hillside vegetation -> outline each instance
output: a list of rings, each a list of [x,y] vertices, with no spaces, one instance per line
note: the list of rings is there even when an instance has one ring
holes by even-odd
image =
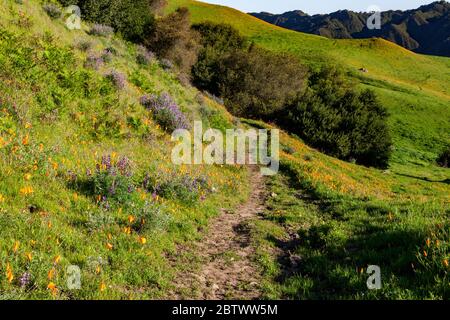
[[[381,12],[381,29],[369,30],[366,24],[372,13],[358,12],[347,10],[341,10],[328,14],[318,14],[310,16],[300,10],[292,11],[281,14],[273,14],[265,12],[250,14],[270,23],[289,29],[338,39],[357,39],[379,37],[390,41],[415,52],[450,57],[449,27],[450,4],[446,1],[437,1],[418,8],[404,11],[398,10],[393,10]]]
[[[319,299],[380,298],[392,299],[431,298],[448,298],[449,234],[449,172],[436,166],[436,160],[446,147],[449,140],[450,90],[449,59],[415,54],[387,41],[379,39],[361,40],[333,40],[278,28],[233,9],[195,1],[169,0],[170,11],[179,6],[186,6],[191,10],[193,24],[206,21],[229,23],[256,44],[276,52],[292,52],[312,69],[332,63],[342,66],[347,70],[347,78],[359,84],[360,89],[372,88],[390,112],[390,125],[395,144],[389,170],[384,171],[366,168],[337,160],[311,149],[295,136],[282,135],[282,174],[268,181],[268,198],[262,221],[251,222],[252,236],[264,274],[264,293],[267,298]],[[381,265],[385,283],[382,290],[368,292],[365,283],[367,276],[364,269],[370,264]],[[266,127],[265,123],[250,121],[251,126]],[[368,73],[359,72],[359,68],[368,68]]]
[[[191,128],[194,120],[201,120],[205,126],[223,130],[236,127],[274,128],[261,121],[238,119],[231,116],[217,98],[202,93],[184,81],[170,62],[158,59],[144,47],[127,42],[106,27],[83,22],[81,30],[68,30],[62,18],[51,18],[39,1],[0,1],[0,298],[11,299],[153,299],[170,297],[178,278],[185,279],[184,274],[200,257],[181,250],[203,237],[212,219],[221,214],[230,214],[248,199],[252,187],[248,169],[239,165],[172,165],[170,129]],[[433,164],[448,142],[449,84],[449,60],[417,55],[382,40],[336,41],[277,28],[231,9],[197,2],[169,1],[169,11],[183,4],[191,10],[193,22],[211,20],[231,23],[250,39],[271,50],[287,50],[301,58],[302,62],[314,68],[330,62],[344,64],[349,79],[358,83],[361,88],[373,88],[391,112],[390,124],[394,135],[395,148],[390,170],[380,170],[338,160],[309,147],[295,135],[281,132],[281,172],[258,186],[265,197],[264,210],[248,222],[249,239],[256,253],[252,260],[261,276],[259,297],[280,299],[337,298],[348,299],[449,298],[450,224],[450,190],[448,169]],[[383,277],[383,290],[367,292],[365,269],[368,264],[381,265]],[[73,264],[81,269],[81,289],[69,290],[67,268]],[[362,65],[370,69],[367,75],[357,71]]]
[[[139,48],[111,35],[104,37],[87,35],[91,26],[83,25],[83,30],[68,31],[62,19],[52,20],[44,11],[38,1],[27,1],[23,4],[2,0],[0,8],[0,289],[2,298],[67,299],[120,299],[155,298],[164,295],[175,272],[164,255],[175,250],[175,244],[198,238],[199,230],[222,208],[232,207],[245,198],[247,192],[246,171],[238,167],[201,166],[191,167],[171,165],[171,138],[140,103],[141,95],[168,93],[190,121],[201,118],[200,107],[208,111],[209,118],[203,120],[217,128],[231,127],[231,118],[221,106],[190,87],[182,86],[174,73],[164,70],[154,58],[147,66],[136,63]],[[66,269],[71,264],[81,268],[81,290],[68,290]],[[92,68],[89,57],[102,55],[108,47],[108,59],[103,58],[97,69]]]
[[[390,121],[395,147],[391,168],[397,172],[405,173],[413,171],[413,175],[435,179],[445,179],[446,173],[435,166],[435,160],[450,140],[450,70],[450,59],[416,54],[383,39],[335,40],[313,35],[287,30],[270,24],[231,8],[203,3],[198,1],[184,0],[170,0],[167,11],[171,11],[180,6],[187,6],[191,12],[193,24],[205,21],[230,24],[255,43],[265,48],[279,52],[291,52],[300,58],[303,63],[313,68],[317,68],[325,64],[337,64],[346,68],[349,77],[358,83],[363,88],[372,88],[391,113]],[[360,72],[359,68],[365,68],[370,72],[366,73]]]

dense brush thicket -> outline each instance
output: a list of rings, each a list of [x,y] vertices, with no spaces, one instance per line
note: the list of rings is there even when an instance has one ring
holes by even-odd
[[[450,147],[448,147],[439,157],[437,160],[437,162],[441,167],[448,168],[450,167]]]
[[[176,64],[180,70],[186,73],[190,73],[190,70],[197,60],[197,56],[199,47],[199,38],[198,33],[191,29],[190,24],[190,14],[187,8],[179,8],[178,10],[166,16],[156,20],[155,26],[147,36],[144,42],[146,46],[156,53],[158,57],[169,60]]]
[[[142,42],[149,33],[154,29],[155,22],[152,7],[161,1],[145,0],[58,0],[63,6],[74,5],[78,5],[81,10],[83,19],[93,22],[110,26],[127,40],[135,42]]]
[[[293,56],[286,54],[276,54],[247,43],[232,26],[207,23],[194,26],[195,30],[201,34],[203,46],[198,59],[192,70],[194,84],[199,87],[223,98],[228,109],[236,115],[246,117],[268,119],[290,102],[302,88],[306,74],[306,69]]]
[[[325,68],[321,70],[310,75],[307,90],[297,98],[295,102],[284,110],[282,122],[285,127],[302,137],[306,142],[326,153],[345,160],[354,160],[361,164],[378,167],[387,167],[392,143],[387,124],[387,110],[379,103],[373,91],[367,90],[358,93],[351,85],[345,83],[341,72],[334,68]]]
[[[200,88],[222,97],[228,109],[237,116],[275,121],[290,131],[299,135],[308,143],[326,153],[345,160],[354,160],[361,164],[379,167],[387,167],[392,143],[387,124],[387,113],[385,108],[378,102],[374,93],[368,90],[359,93],[349,84],[345,82],[340,72],[333,68],[326,68],[309,76],[308,85],[305,89],[304,81],[308,78],[306,70],[295,58],[287,54],[274,54],[250,44],[234,29],[229,25],[205,23],[192,27],[201,34],[203,46],[197,62],[192,69],[193,82]]]

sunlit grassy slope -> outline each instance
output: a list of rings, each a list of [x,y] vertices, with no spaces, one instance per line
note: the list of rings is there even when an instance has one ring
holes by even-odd
[[[410,170],[418,171],[426,177],[440,170],[431,164],[450,139],[450,59],[416,54],[392,43],[381,39],[353,40],[333,40],[318,36],[296,32],[280,28],[228,7],[213,5],[191,0],[170,0],[168,11],[173,10],[181,5],[190,8],[193,23],[204,21],[229,23],[254,42],[270,50],[291,52],[299,57],[306,64],[314,68],[327,63],[337,63],[347,70],[349,77],[360,83],[362,87],[367,87],[375,90],[383,103],[388,107],[391,114],[390,122],[394,137],[395,149],[392,164],[393,169],[401,171]],[[367,68],[369,73],[360,73],[359,68]]]
[[[22,4],[8,0],[0,0],[0,299],[127,299],[159,297],[167,292],[174,271],[164,254],[175,250],[176,244],[199,237],[198,230],[206,225],[209,217],[219,213],[220,208],[232,206],[245,198],[247,187],[246,170],[230,166],[177,166],[172,164],[170,135],[160,128],[147,110],[140,105],[139,98],[145,93],[168,92],[190,120],[203,119],[215,127],[231,127],[231,118],[222,107],[192,88],[181,85],[175,73],[163,70],[155,59],[147,66],[136,64],[136,46],[115,37],[96,37],[87,35],[88,25],[83,24],[83,30],[69,31],[62,19],[50,20],[38,1],[26,1]],[[134,187],[126,191],[133,201],[107,204],[85,184],[99,168],[103,167],[101,157],[111,155],[112,164],[125,155],[131,162],[131,177]],[[154,197],[142,184],[145,175],[152,181],[187,179],[202,176],[216,191],[204,195],[201,201],[188,202],[177,197]],[[89,54],[100,55],[107,47],[116,53],[97,70],[83,66]],[[81,268],[81,290],[68,290],[66,270],[70,264]],[[114,88],[104,75],[113,69],[127,77],[124,89]],[[82,42],[91,44],[90,53],[79,49]],[[200,118],[200,106],[209,112],[208,119]],[[141,210],[150,206],[158,209]]]
[[[249,188],[247,171],[239,166],[175,166],[170,161],[171,145],[170,136],[157,125],[151,114],[140,105],[139,98],[145,93],[168,92],[190,120],[199,119],[216,128],[232,127],[232,118],[223,107],[191,87],[182,85],[174,72],[163,70],[156,60],[146,66],[136,64],[136,46],[115,37],[95,37],[87,34],[88,24],[83,30],[68,31],[62,19],[52,20],[45,14],[38,1],[27,1],[21,4],[11,0],[0,0],[0,298],[71,299],[131,299],[164,297],[172,288],[171,280],[176,272],[185,270],[185,266],[172,266],[166,255],[177,254],[177,245],[198,239],[209,220],[223,208],[232,209],[248,195]],[[266,235],[275,230],[277,221],[300,222],[306,230],[315,224],[332,225],[325,241],[335,244],[339,251],[347,238],[360,244],[359,235],[381,237],[384,242],[372,241],[364,246],[365,250],[381,252],[379,247],[388,248],[383,232],[397,228],[415,237],[398,237],[397,250],[409,256],[389,270],[402,273],[427,236],[426,231],[442,221],[448,221],[448,196],[450,192],[446,171],[429,165],[445,133],[447,104],[440,98],[416,90],[413,83],[382,81],[370,74],[361,79],[363,85],[377,88],[387,102],[392,104],[397,146],[396,172],[366,168],[334,159],[306,146],[302,141],[285,133],[281,134],[282,154],[282,173],[276,179],[292,178],[321,200],[336,203],[345,202],[337,213],[342,218],[337,225],[321,212],[307,211],[290,202],[279,211],[280,204],[273,203],[274,216],[266,230],[260,230],[263,239],[276,239]],[[85,184],[100,165],[102,155],[111,155],[113,162],[123,155],[131,160],[135,189],[131,191],[133,201],[107,208]],[[184,178],[204,177],[212,190],[193,203],[174,197],[155,197],[144,189],[143,180],[148,175],[157,183]],[[234,10],[205,6],[231,14],[242,31],[258,33],[258,28],[281,34],[285,31],[244,16],[236,16]],[[101,54],[105,48],[113,48],[115,53],[98,71],[84,66],[89,54]],[[82,286],[80,290],[68,290],[66,268],[70,265],[80,266]],[[349,262],[337,255],[338,276],[367,261],[357,257]],[[112,69],[127,76],[124,89],[116,88],[103,76]],[[291,37],[320,46],[327,39],[293,33],[285,33]],[[158,210],[139,222],[143,203],[154,203]],[[325,62],[326,50],[317,58],[311,47],[309,64],[316,65]],[[443,251],[432,259],[442,266],[442,258],[448,258],[448,251]],[[203,5],[192,4],[195,19],[199,19]],[[91,42],[91,53],[80,50],[80,42]],[[286,289],[276,287],[276,293],[266,293],[270,297],[286,297],[280,292]],[[380,263],[393,256],[388,249],[378,258]],[[423,57],[444,66],[448,59]],[[206,9],[205,15],[216,21],[221,17]],[[281,195],[291,190],[283,186],[272,190]],[[437,295],[444,292],[427,279],[421,282],[436,288]],[[350,281],[343,278],[339,289],[346,291]],[[369,200],[383,204],[384,210],[370,206]],[[440,238],[443,248],[449,247],[448,236]],[[273,254],[262,267],[277,263]],[[293,193],[298,201],[303,201],[295,187]],[[438,88],[431,84],[426,90],[438,92]],[[331,252],[325,247],[322,262]],[[311,273],[311,281],[324,278]],[[404,126],[395,126],[395,120],[404,121]],[[416,159],[418,166],[411,166],[410,159]],[[343,217],[351,213],[351,224]],[[248,19],[249,30],[241,26]],[[320,271],[335,272],[320,266]],[[266,124],[249,122],[256,127]],[[297,290],[286,296],[296,297]],[[429,101],[428,106],[416,102]],[[371,224],[363,228],[365,219]],[[440,120],[442,128],[435,126]],[[405,118],[400,115],[405,108]],[[405,249],[405,242],[412,248]]]

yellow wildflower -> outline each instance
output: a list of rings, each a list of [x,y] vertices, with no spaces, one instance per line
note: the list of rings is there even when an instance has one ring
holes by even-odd
[[[54,260],[54,264],[58,264],[60,262],[61,256],[59,255],[55,257]]]
[[[6,276],[9,283],[11,283],[14,278],[13,272],[11,267],[9,263],[7,263],[6,270]]]
[[[22,188],[21,187],[20,192],[22,195],[26,195],[34,193],[34,191],[32,187],[31,186],[27,186]]]
[[[57,289],[56,285],[52,282],[50,282],[47,287],[47,289],[49,289],[51,291],[52,295],[56,295],[57,291]]]
[[[14,245],[13,246],[13,251],[14,253],[17,252],[18,248],[19,250],[20,243],[19,241],[15,241]]]
[[[54,276],[55,270],[56,269],[51,268],[53,269],[50,269],[47,275],[48,279],[48,280],[52,280]]]

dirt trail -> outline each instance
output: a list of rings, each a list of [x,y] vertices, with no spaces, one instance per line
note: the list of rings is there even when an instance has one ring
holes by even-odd
[[[258,167],[250,167],[251,194],[248,200],[233,212],[222,211],[221,215],[211,221],[208,231],[204,238],[193,246],[190,250],[192,255],[200,259],[200,270],[181,272],[175,279],[175,289],[170,297],[174,299],[254,299],[259,297],[259,282],[260,276],[258,270],[253,261],[254,251],[250,243],[250,238],[247,221],[258,218],[258,213],[264,210],[265,185]]]

